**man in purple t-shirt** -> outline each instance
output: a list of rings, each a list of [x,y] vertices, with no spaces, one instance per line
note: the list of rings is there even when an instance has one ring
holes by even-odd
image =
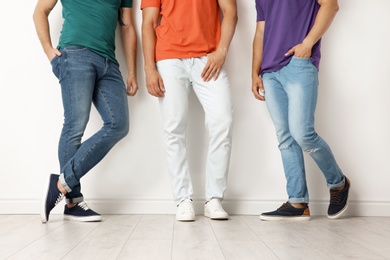
[[[316,132],[314,126],[314,115],[318,92],[318,71],[321,54],[320,49],[322,35],[326,32],[338,10],[337,0],[296,0],[292,1],[280,0],[256,0],[257,18],[257,23],[253,46],[252,77],[252,92],[258,100],[265,101],[270,114],[275,126],[283,163],[287,184],[288,201],[276,210],[271,212],[262,213],[260,217],[263,220],[310,220],[310,213],[308,205],[309,199],[303,156],[303,151],[309,154],[314,160],[323,173],[330,191],[330,202],[327,215],[331,220],[339,217],[346,211],[350,183],[340,169],[329,146]]]

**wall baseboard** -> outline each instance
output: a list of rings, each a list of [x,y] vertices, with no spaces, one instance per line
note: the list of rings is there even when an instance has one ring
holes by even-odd
[[[88,200],[88,205],[94,210],[102,214],[175,214],[176,208],[172,200],[114,200]],[[229,214],[236,215],[258,215],[266,211],[270,211],[275,209],[281,205],[284,201],[237,200],[232,200],[226,199],[223,203],[225,209]],[[367,216],[390,217],[390,201],[379,202],[375,201],[350,201],[346,216]],[[0,200],[0,214],[40,214],[40,202],[37,200]],[[326,215],[328,205],[328,201],[321,201],[317,200],[310,203],[310,207],[311,215],[316,216]],[[203,214],[203,208],[204,202],[200,200],[195,200],[194,205],[196,214]],[[51,212],[54,214],[62,214],[64,205],[63,201]]]

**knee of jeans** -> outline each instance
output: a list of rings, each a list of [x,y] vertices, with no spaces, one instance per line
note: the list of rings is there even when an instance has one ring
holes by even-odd
[[[62,131],[72,140],[81,140],[84,134],[89,118],[90,117],[80,117],[76,119],[78,120],[72,120],[65,118]]]
[[[278,148],[280,151],[292,149],[294,145],[298,145],[297,144],[293,138],[292,139],[291,135],[290,135],[282,139],[279,139],[279,143]]]
[[[105,127],[108,127],[111,136],[115,137],[118,140],[120,140],[125,137],[128,133],[130,128],[129,119],[126,117],[124,117],[109,123],[107,123],[106,122]]]
[[[130,128],[130,125],[129,120],[123,120],[118,124],[117,125],[117,133],[120,139],[124,138],[129,132]]]
[[[292,145],[295,142],[290,133],[288,129],[289,128],[281,128],[276,131],[277,139],[279,144],[278,146],[279,150],[289,149]]]
[[[316,140],[317,136],[318,136],[316,132],[311,132],[313,133],[305,133],[297,134],[293,134],[293,137],[302,149],[305,152],[310,153],[314,152],[319,149],[317,148],[316,147]]]

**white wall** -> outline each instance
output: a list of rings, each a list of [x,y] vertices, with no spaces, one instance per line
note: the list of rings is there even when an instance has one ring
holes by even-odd
[[[324,38],[320,80],[321,84],[316,119],[317,131],[331,146],[340,166],[352,183],[349,215],[390,216],[390,170],[388,166],[390,158],[390,106],[389,63],[390,57],[389,0],[341,0],[339,12],[331,28]],[[58,172],[57,144],[62,124],[62,106],[59,86],[36,36],[32,20],[32,14],[36,1],[6,1],[0,9],[1,43],[0,98],[0,213],[38,213],[45,175],[51,172]],[[273,126],[264,103],[256,101],[251,95],[251,47],[255,25],[254,0],[238,0],[239,21],[226,65],[233,88],[235,113],[234,144],[229,181],[225,204],[230,213],[258,214],[263,211],[273,209],[286,199],[284,175]],[[139,39],[138,64],[138,82],[141,88],[136,97],[129,98],[131,121],[131,133],[113,149],[109,155],[82,180],[84,194],[89,204],[102,213],[174,213],[175,209],[169,184],[162,146],[161,121],[157,99],[148,95],[144,84],[143,63]],[[194,185],[197,212],[201,214],[204,197],[204,175],[207,134],[203,125],[204,117],[201,107],[193,94],[191,101],[188,140],[190,163]],[[329,196],[325,182],[319,170],[310,158],[306,156],[312,214],[325,214]],[[57,44],[61,23],[61,5],[57,4],[50,17],[53,42]],[[98,129],[101,124],[97,113],[93,111],[86,137]],[[135,15],[138,35],[140,38],[141,12],[139,8],[140,0],[135,0]],[[118,40],[118,56],[120,63],[124,63]],[[61,213],[62,207],[57,207],[54,212]]]

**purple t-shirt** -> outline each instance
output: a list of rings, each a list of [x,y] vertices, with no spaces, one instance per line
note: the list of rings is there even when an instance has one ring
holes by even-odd
[[[257,18],[257,22],[261,21],[265,21],[265,25],[263,43],[263,51],[262,68],[261,73],[277,71],[288,64],[292,56],[285,57],[285,54],[289,49],[302,42],[309,32],[313,25],[320,6],[316,0],[256,0]],[[321,55],[320,51],[321,39],[313,46],[311,60],[318,70]]]

